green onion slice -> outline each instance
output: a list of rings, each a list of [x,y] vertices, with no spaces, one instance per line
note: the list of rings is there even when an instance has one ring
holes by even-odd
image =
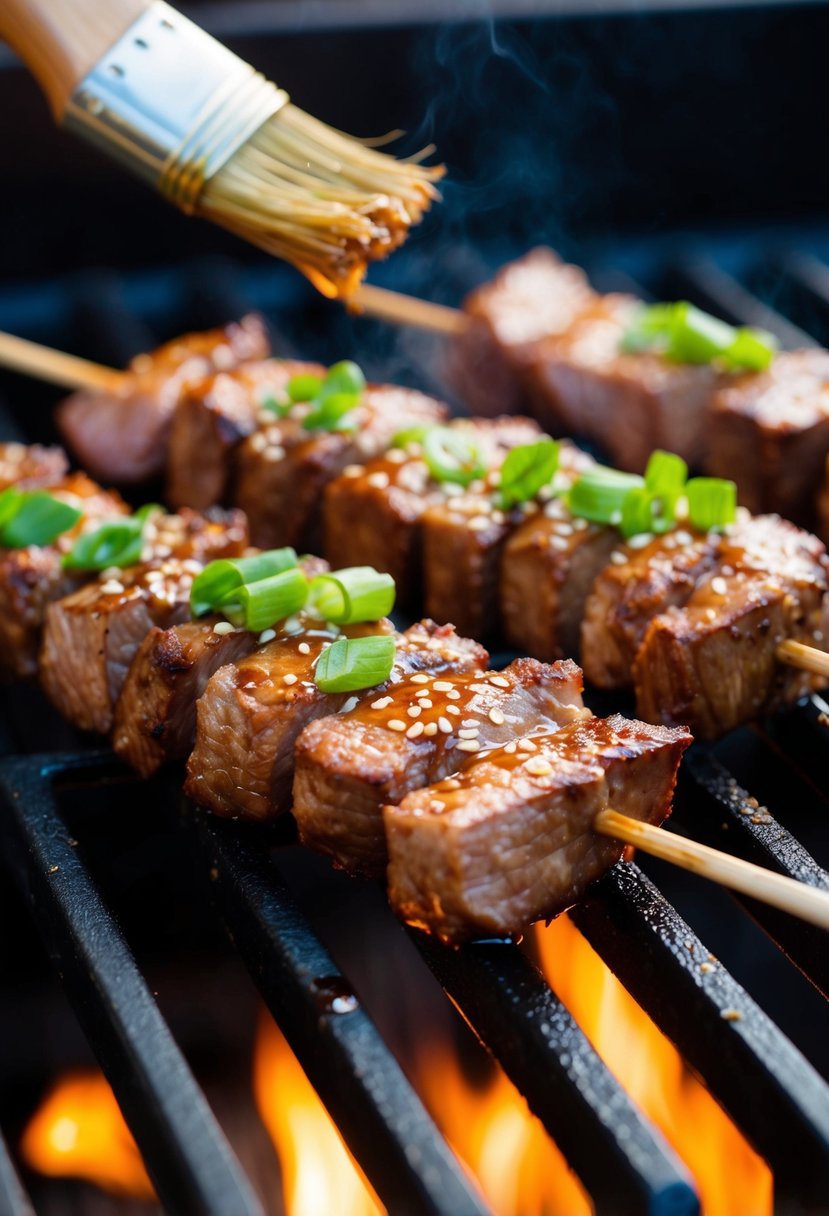
[[[53,497],[45,491],[22,492],[10,487],[0,495],[0,545],[6,548],[21,548],[31,545],[47,545],[74,526],[83,515],[81,510]]]
[[[645,486],[651,497],[651,530],[658,532],[666,532],[676,521],[677,507],[680,500],[684,495],[688,470],[686,462],[680,457],[673,453],[657,450],[650,456],[645,473]]]
[[[697,530],[704,531],[723,528],[736,521],[737,489],[735,482],[725,479],[698,477],[689,480],[685,488],[688,501],[688,516],[691,523]]]
[[[644,306],[638,310],[620,342],[620,348],[626,352],[656,351],[671,361],[692,364],[719,362],[729,371],[749,370],[756,371],[769,367],[777,348],[777,342],[773,335],[761,330],[744,327],[736,328],[683,300],[675,303]]]
[[[566,496],[566,501],[571,512],[594,523],[619,525],[622,521],[623,508],[626,496],[631,490],[644,488],[644,479],[639,476],[622,472],[602,466],[598,466],[583,473],[573,484]]]
[[[308,583],[302,570],[294,567],[273,575],[240,585],[217,608],[233,625],[255,632],[266,629],[303,608],[308,597]]]
[[[244,584],[253,583],[280,574],[297,566],[297,554],[292,548],[284,548],[237,559],[219,559],[208,564],[195,579],[191,588],[190,605],[193,616],[198,617],[210,612],[222,610],[224,604],[239,598],[234,595]]]
[[[366,379],[360,367],[352,361],[344,360],[331,366],[321,386],[321,394],[325,396],[336,393],[347,393],[359,396],[366,388]]]
[[[551,439],[546,438],[534,443],[515,447],[507,455],[500,469],[500,506],[505,510],[520,503],[533,499],[543,487],[551,482],[558,468],[560,445]]]
[[[486,470],[478,446],[471,437],[466,435],[459,429],[437,426],[428,430],[423,439],[423,456],[433,478],[440,482],[453,482],[464,486],[483,476]]]
[[[286,386],[286,393],[291,403],[309,402],[315,399],[319,394],[323,386],[323,378],[313,374],[299,374],[290,378]]]
[[[353,567],[318,576],[312,580],[310,592],[311,604],[324,618],[337,624],[346,624],[377,620],[389,614],[393,608],[395,597],[395,581],[390,575],[379,572],[372,567]]]
[[[144,530],[149,519],[154,513],[164,511],[159,504],[147,504],[128,517],[117,518],[104,523],[97,529],[78,537],[69,553],[63,559],[63,567],[69,569],[99,571],[112,567],[124,568],[138,563],[142,556]]]
[[[322,396],[315,401],[314,407],[303,420],[302,425],[308,430],[344,431],[356,429],[356,420],[350,417],[360,404],[359,394],[342,391]]]
[[[421,424],[404,429],[398,432],[393,436],[391,446],[397,448],[404,448],[412,444],[422,444],[426,436],[435,427]]]
[[[621,518],[618,525],[624,537],[628,539],[638,534],[649,533],[656,530],[654,515],[654,500],[652,494],[645,487],[634,487],[627,492],[621,507]]]
[[[315,682],[322,692],[331,693],[357,691],[385,682],[391,674],[395,657],[395,638],[389,635],[349,639],[341,638],[322,651],[316,667]]]

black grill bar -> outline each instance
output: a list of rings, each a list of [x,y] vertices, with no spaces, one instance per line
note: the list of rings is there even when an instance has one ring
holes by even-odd
[[[537,970],[516,947],[506,942],[477,943],[455,952],[414,929],[410,933],[422,956],[469,1024],[526,1099],[589,1192],[599,1213],[647,1213],[651,1216],[690,1216],[699,1210],[697,1196],[682,1164],[610,1073],[572,1017]]]
[[[35,1216],[34,1210],[15,1169],[10,1157],[5,1141],[0,1136],[0,1216]]]
[[[83,785],[124,776],[106,753],[71,756],[44,756],[4,761],[0,767],[0,790],[7,814],[4,840],[11,871],[18,879],[77,1016],[116,1095],[162,1202],[172,1212],[205,1216],[261,1216],[262,1209],[194,1079],[140,973],[126,943],[77,854],[57,806],[54,787],[60,779]]]
[[[438,1216],[482,1216],[488,1209],[470,1183],[366,1013],[358,1006],[349,986],[272,865],[241,838],[237,824],[225,824],[193,808],[184,817],[202,851],[212,895],[237,949],[306,1073],[389,1212]]]
[[[797,1204],[822,1206],[829,1191],[829,1087],[807,1061],[709,951],[643,873],[632,863],[619,863],[571,913],[576,924],[627,989],[703,1078],[709,1089],[774,1170],[777,1201],[787,1210],[801,1210]]]
[[[829,891],[829,876],[797,839],[739,785],[729,771],[704,749],[695,747],[686,754],[680,785],[684,818],[692,825],[694,837],[745,859],[812,886]],[[785,913],[742,896],[734,896],[812,983],[825,995],[829,993],[829,955],[825,931]],[[692,787],[690,807],[684,810],[689,783]]]

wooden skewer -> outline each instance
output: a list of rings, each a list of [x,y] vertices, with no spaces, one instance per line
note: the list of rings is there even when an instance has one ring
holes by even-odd
[[[0,365],[70,389],[85,388],[112,392],[117,391],[123,382],[124,374],[116,370],[33,342],[7,333],[0,333]]]
[[[623,841],[664,860],[803,919],[829,931],[829,892],[779,874],[697,842],[676,835],[662,828],[629,817],[609,809],[600,812],[594,821],[594,829],[602,834]]]
[[[469,317],[460,310],[364,283],[356,292],[351,302],[355,311],[400,325],[406,325],[449,335],[462,333],[469,325]]]
[[[778,660],[821,677],[829,678],[829,653],[794,640],[788,639],[778,645],[776,653]]]

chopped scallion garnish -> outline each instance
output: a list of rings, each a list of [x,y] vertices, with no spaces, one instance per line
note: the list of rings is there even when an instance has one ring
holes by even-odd
[[[316,577],[311,583],[310,596],[312,605],[324,618],[337,624],[346,624],[377,620],[391,612],[395,598],[395,581],[390,575],[379,572],[372,567],[352,567]]]
[[[434,426],[421,424],[407,428],[398,432],[393,436],[391,446],[397,448],[404,448],[412,444],[422,444],[427,434]]]
[[[501,467],[499,496],[501,508],[506,510],[515,505],[533,499],[543,487],[551,482],[558,467],[560,445],[549,437],[537,442],[515,447],[507,455]]]
[[[80,536],[63,559],[63,568],[80,570],[101,571],[111,567],[125,568],[140,562],[142,555],[144,531],[151,514],[164,511],[158,504],[147,504],[130,516],[117,518],[106,522],[95,530]]]
[[[688,516],[692,525],[701,531],[724,528],[736,520],[737,488],[734,482],[726,479],[699,477],[688,480],[685,490],[688,501]]]
[[[308,583],[303,571],[295,567],[256,581],[242,584],[218,608],[233,625],[255,632],[266,629],[303,608],[308,596]]]
[[[75,525],[82,516],[82,511],[52,496],[44,491],[22,491],[10,486],[0,494],[0,546],[7,548],[22,548],[31,545],[47,545]]]
[[[331,693],[356,691],[384,683],[392,672],[395,656],[395,638],[389,635],[349,639],[341,638],[322,652],[316,667],[315,682],[322,692]]]
[[[451,482],[465,486],[484,475],[485,469],[477,443],[459,428],[436,426],[428,430],[423,439],[423,456],[433,478],[440,482]]]
[[[644,488],[644,481],[642,477],[601,466],[597,466],[580,475],[567,493],[566,500],[572,513],[595,523],[618,525],[622,522],[622,512],[626,496],[631,490]]]
[[[358,365],[347,360],[334,364],[324,378],[307,372],[290,377],[285,388],[285,396],[281,400],[271,393],[263,399],[263,406],[284,417],[298,404],[308,403],[313,407],[303,420],[303,426],[309,430],[347,431],[355,429],[356,421],[348,416],[359,406],[366,384],[365,377]]]
[[[737,328],[697,308],[685,300],[674,303],[645,306],[639,309],[620,342],[620,348],[627,353],[654,351],[675,362],[693,364],[720,363],[729,371],[749,370],[762,371],[769,366],[777,350],[777,342],[774,336],[762,330],[746,327]]]
[[[296,375],[290,378],[286,386],[286,392],[289,399],[292,403],[298,403],[312,401],[319,395],[323,385],[323,378],[317,375],[304,373]]]
[[[346,392],[337,392],[318,398],[312,410],[303,420],[303,426],[308,430],[344,431],[356,429],[356,421],[350,416],[360,404],[360,395]]]
[[[249,557],[234,559],[219,559],[208,564],[195,579],[191,589],[190,604],[193,616],[198,617],[210,612],[221,611],[224,604],[233,601],[235,592],[244,585],[280,574],[297,566],[297,555],[291,547],[263,552]]]

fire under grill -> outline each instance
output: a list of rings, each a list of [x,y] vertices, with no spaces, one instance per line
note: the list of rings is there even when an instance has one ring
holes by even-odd
[[[297,848],[288,823],[263,831],[213,819],[181,799],[175,774],[143,785],[104,752],[53,720],[33,690],[9,689],[3,695],[0,862],[15,884],[127,1120],[162,1204],[171,1212],[242,1216],[262,1211],[259,1199],[200,1088],[102,887],[94,838],[98,820],[82,810],[92,791],[117,817],[127,789],[163,823],[156,845],[174,841],[204,902],[211,902],[259,992],[383,1204],[393,1213],[473,1214],[488,1210],[401,1067],[388,1036],[367,1011],[341,942],[330,940],[314,911],[325,907],[325,923],[373,922],[379,950],[414,952],[523,1096],[582,1183],[598,1212],[679,1215],[699,1209],[690,1174],[601,1059],[525,948],[496,940],[453,951],[396,924],[379,887],[345,878]],[[699,938],[694,923],[712,924],[703,887],[694,888],[688,924],[661,890],[663,869],[624,861],[570,914],[581,933],[682,1055],[774,1173],[775,1205],[782,1212],[824,1211],[829,1187],[829,1091],[826,1054],[798,1048]],[[0,326],[116,364],[162,338],[259,307],[277,326],[276,349],[312,358],[355,357],[374,375],[439,387],[438,338],[389,332],[372,322],[348,318],[266,264],[243,266],[212,259],[169,270],[97,274],[0,293]],[[829,874],[812,855],[829,856],[821,822],[828,808],[819,784],[827,752],[827,705],[816,697],[777,720],[742,731],[710,749],[696,744],[683,763],[673,827],[799,881],[829,890]],[[733,321],[772,328],[786,346],[829,340],[829,267],[802,252],[747,259],[734,274],[728,259],[666,258],[655,248],[625,281],[653,298],[687,297]],[[755,923],[819,994],[829,994],[829,955],[823,933],[749,900],[737,899],[733,925]],[[49,439],[49,391],[10,377],[1,382],[3,438]],[[14,1162],[15,1152],[0,1139],[0,1212],[18,1216],[33,1212]],[[440,291],[454,303],[470,285],[468,259],[442,266]],[[406,251],[395,265],[400,285],[425,281],[429,270]],[[819,1000],[779,958],[776,967],[792,979],[790,1001]],[[620,286],[620,276],[598,265],[593,276],[599,287]],[[587,694],[598,713],[610,707]]]

